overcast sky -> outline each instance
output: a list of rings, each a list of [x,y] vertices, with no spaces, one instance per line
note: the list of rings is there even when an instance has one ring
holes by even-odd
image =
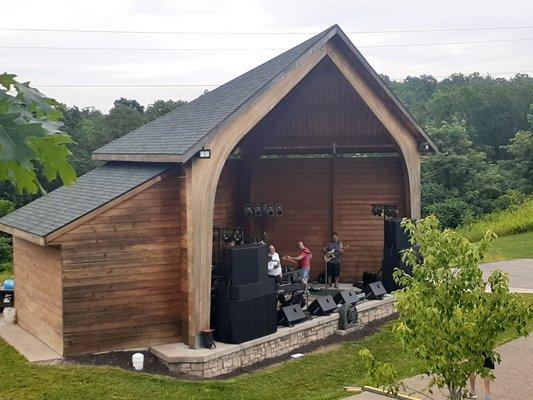
[[[435,32],[349,33],[349,37],[378,72],[399,79],[409,75],[431,74],[439,78],[454,72],[491,74],[495,76],[511,76],[519,72],[533,74],[533,2],[529,0],[449,0],[445,1],[427,0],[302,1],[254,0],[225,1],[205,0],[170,1],[150,0],[96,0],[86,1],[0,0],[2,15],[0,26],[0,70],[17,74],[22,81],[29,81],[46,94],[70,105],[87,106],[108,110],[115,99],[120,97],[135,98],[144,105],[157,99],[192,99],[214,86],[124,87],[128,85],[218,85],[246,71],[336,23],[346,32],[465,28],[530,27],[517,29],[467,30]],[[7,28],[59,29],[161,32],[218,32],[214,35],[142,34],[7,31]],[[102,47],[149,49],[208,49],[203,51],[193,50],[121,51],[11,48],[20,47]],[[235,35],[220,32],[305,32],[305,34]],[[106,85],[122,87],[55,87],[48,85]],[[444,43],[452,44],[440,45],[373,47],[403,44]]]

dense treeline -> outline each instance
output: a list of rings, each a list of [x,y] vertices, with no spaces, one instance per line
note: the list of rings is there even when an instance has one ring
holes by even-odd
[[[510,79],[483,77],[477,74],[467,75],[456,74],[440,81],[430,76],[410,77],[402,81],[393,81],[386,77],[382,77],[439,146],[440,154],[424,158],[422,166],[422,201],[424,214],[435,213],[444,226],[454,227],[489,212],[522,202],[533,191],[533,79],[527,75],[518,75]],[[184,101],[158,100],[145,108],[135,100],[120,98],[114,102],[114,107],[106,114],[93,108],[64,107],[64,128],[72,137],[77,144],[72,147],[74,167],[79,175],[95,167],[98,163],[91,160],[90,155],[93,150],[152,120],[185,103]],[[18,207],[33,199],[28,195],[19,195],[5,183],[0,189],[4,199],[10,200]],[[44,187],[48,190],[53,189],[58,183],[51,183]]]

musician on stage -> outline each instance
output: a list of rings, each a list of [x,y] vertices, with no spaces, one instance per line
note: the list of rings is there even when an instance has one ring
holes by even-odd
[[[327,242],[323,248],[323,251],[325,255],[325,259],[327,262],[327,275],[326,279],[328,284],[333,280],[335,288],[338,288],[339,279],[341,267],[341,262],[342,256],[344,252],[344,247],[341,241],[340,241],[337,233],[333,232],[332,236],[331,241]]]
[[[281,283],[282,271],[281,265],[281,261],[279,255],[276,251],[275,247],[273,245],[269,245],[268,250],[268,273],[269,277],[276,279],[276,283]]]
[[[311,261],[312,255],[309,249],[305,247],[302,241],[298,241],[298,246],[300,253],[298,256],[293,256],[285,255],[282,260],[292,261],[290,262],[298,263],[299,267],[298,272],[298,276],[301,282],[307,286],[309,279],[309,274],[311,266]]]

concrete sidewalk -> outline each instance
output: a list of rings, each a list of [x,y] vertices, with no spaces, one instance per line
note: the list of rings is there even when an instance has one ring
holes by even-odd
[[[518,293],[533,293],[533,259],[519,259],[515,260],[510,260],[485,264],[481,264],[480,267],[483,270],[484,278],[487,278],[491,271],[498,269],[509,274],[509,284],[511,291]],[[533,399],[533,394],[531,398]]]
[[[493,383],[493,400],[529,400],[533,399],[533,334],[525,338],[520,338],[501,346],[497,350],[501,356],[502,360],[501,364],[496,365],[495,371],[496,379]],[[421,376],[417,376],[404,381],[408,386],[417,390],[421,390],[426,387],[427,379]],[[382,400],[387,399],[387,397],[365,392],[361,394],[347,398],[353,400]],[[483,398],[483,386],[481,380],[477,379],[477,392],[479,400]],[[440,393],[431,397],[437,400],[445,399]],[[413,396],[423,399],[423,397],[413,394]]]

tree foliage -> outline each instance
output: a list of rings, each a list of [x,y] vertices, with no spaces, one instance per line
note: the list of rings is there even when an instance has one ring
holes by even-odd
[[[399,270],[395,270],[395,279],[406,288],[396,293],[399,318],[392,329],[402,344],[405,352],[419,360],[422,368],[430,378],[429,386],[448,389],[450,399],[462,399],[469,375],[476,374],[492,377],[492,372],[483,367],[485,356],[498,363],[501,357],[495,350],[499,334],[508,329],[516,329],[521,336],[527,334],[525,327],[533,312],[519,297],[509,292],[508,276],[495,269],[485,281],[478,265],[494,235],[489,230],[481,241],[473,244],[455,231],[448,229],[440,230],[438,221],[433,215],[415,223],[405,219],[402,224],[411,237],[411,242],[418,250],[410,249],[404,253],[404,262],[413,269],[412,277]],[[373,384],[386,385],[389,391],[398,391],[399,385],[390,366],[376,362],[367,351],[360,354],[372,369]]]
[[[0,181],[8,181],[20,192],[36,193],[41,187],[35,168],[40,167],[40,175],[50,182],[59,177],[67,185],[72,183],[76,177],[75,171],[69,162],[70,152],[67,145],[72,143],[70,136],[60,131],[62,115],[56,101],[46,97],[27,83],[21,83],[15,80],[16,75],[4,73],[0,75]]]

